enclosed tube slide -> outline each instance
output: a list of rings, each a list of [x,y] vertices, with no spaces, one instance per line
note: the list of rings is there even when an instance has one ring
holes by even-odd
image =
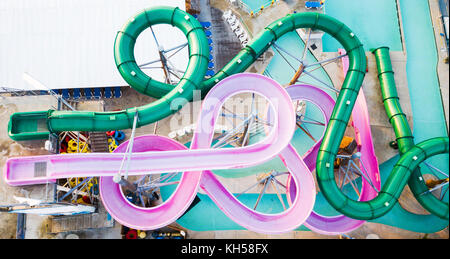
[[[171,172],[185,172],[177,190],[163,205],[153,208],[140,208],[126,201],[118,185],[112,182],[112,178],[119,171],[124,155],[119,153],[107,153],[71,154],[44,156],[9,158],[6,164],[4,173],[5,181],[11,185],[22,185],[44,183],[51,179],[90,176],[101,176],[102,199],[106,207],[113,217],[123,224],[140,229],[154,229],[172,223],[186,210],[195,196],[200,178],[202,188],[230,218],[250,230],[265,233],[280,233],[292,230],[300,226],[309,215],[313,207],[315,198],[315,182],[305,163],[289,143],[295,130],[295,115],[291,100],[285,89],[273,80],[257,74],[239,74],[227,78],[211,90],[204,100],[190,149],[188,150],[181,144],[163,137],[147,136],[136,139],[138,146],[137,151],[150,151],[139,153],[133,153],[127,175],[136,175]],[[225,188],[220,183],[210,171],[204,171],[203,176],[201,170],[235,168],[250,166],[269,160],[276,155],[280,156],[291,174],[299,192],[290,208],[283,213],[271,215],[256,212],[244,206]],[[276,115],[271,121],[273,128],[266,138],[260,142],[245,147],[225,149],[210,149],[213,136],[215,123],[220,113],[222,104],[231,96],[243,92],[253,92],[266,98]],[[118,152],[123,151],[127,146],[121,145]]]
[[[448,138],[434,138],[423,142],[409,149],[401,158],[394,167],[392,172],[377,197],[369,201],[356,201],[346,196],[337,186],[334,176],[333,163],[336,157],[340,142],[342,139],[359,91],[365,72],[365,60],[359,60],[352,58],[353,54],[347,51],[349,54],[350,68],[339,96],[319,151],[317,161],[317,178],[319,186],[327,200],[336,210],[352,218],[369,220],[383,216],[397,203],[398,199],[407,183],[410,179],[411,175],[421,162],[432,156],[448,152]],[[441,207],[445,208],[439,216],[448,219],[448,204]],[[352,73],[356,75],[353,83],[349,79]],[[362,49],[359,52],[358,58],[362,57],[364,53]],[[392,120],[393,116],[389,116],[392,123],[397,121]],[[398,130],[406,130],[401,127],[397,127]],[[421,177],[419,180],[424,181]]]
[[[243,72],[280,37],[286,33],[301,28],[309,28],[323,30],[337,39],[344,47],[351,57],[350,71],[344,84],[345,88],[352,89],[350,86],[358,89],[364,75],[358,72],[360,67],[365,67],[365,60],[361,44],[353,32],[342,23],[331,17],[317,13],[300,13],[290,14],[274,22],[268,26],[259,34],[226,65],[211,78],[204,81],[209,57],[209,49],[207,39],[200,23],[192,16],[177,8],[169,7],[155,7],[145,10],[132,17],[117,34],[114,47],[115,62],[121,75],[130,86],[142,93],[160,99],[152,103],[142,106],[114,112],[60,111],[51,110],[35,112],[12,113],[8,127],[9,136],[14,140],[21,140],[46,138],[49,133],[65,131],[104,131],[131,128],[135,113],[139,116],[137,127],[158,121],[176,112],[186,103],[192,99],[194,89],[201,90],[203,97],[218,82],[231,75]],[[189,61],[186,72],[176,86],[169,85],[150,78],[137,65],[133,54],[135,42],[143,30],[155,24],[170,24],[178,28],[186,35],[189,47]],[[352,93],[357,94],[353,91],[346,94]]]

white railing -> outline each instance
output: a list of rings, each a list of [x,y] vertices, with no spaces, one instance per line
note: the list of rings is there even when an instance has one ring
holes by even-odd
[[[252,33],[251,32],[243,20],[240,14],[233,9],[235,8],[231,9],[228,9],[225,13],[224,11],[223,19],[225,20],[232,30],[234,32],[241,42],[242,47],[245,47],[248,43],[253,37]]]

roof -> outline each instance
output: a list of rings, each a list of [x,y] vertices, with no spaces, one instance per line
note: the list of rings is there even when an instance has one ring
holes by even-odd
[[[157,5],[177,6],[185,11],[185,0],[177,0],[152,1],[146,0],[79,0],[75,1],[59,0],[1,0],[0,5],[0,23],[2,27],[0,35],[0,88],[5,87],[26,90],[36,90],[26,77],[36,80],[46,87],[54,89],[119,86],[127,85],[120,75],[115,65],[113,49],[115,36],[129,18],[145,8]],[[158,52],[151,33],[146,30],[141,35],[136,43],[135,54],[137,62],[147,62],[158,58]],[[171,25],[156,25],[154,29],[159,41],[166,49],[185,43],[186,39],[182,32],[176,29],[166,29]],[[180,53],[181,57],[175,57],[175,62],[182,70],[187,64],[187,59]]]

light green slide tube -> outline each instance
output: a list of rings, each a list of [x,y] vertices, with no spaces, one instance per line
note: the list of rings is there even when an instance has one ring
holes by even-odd
[[[357,93],[364,77],[365,63],[365,55],[360,42],[351,30],[342,23],[332,17],[316,13],[302,13],[290,14],[274,22],[268,26],[248,45],[242,50],[212,78],[204,80],[209,58],[209,49],[206,37],[199,22],[193,17],[180,9],[171,7],[155,7],[143,11],[131,18],[117,35],[114,50],[116,64],[120,73],[129,85],[142,93],[160,99],[152,103],[140,107],[114,112],[56,111],[52,110],[39,112],[25,113],[16,113],[12,115],[8,127],[9,136],[14,140],[40,139],[46,138],[49,133],[72,130],[81,131],[104,131],[131,128],[134,116],[138,113],[139,121],[137,127],[158,121],[178,111],[186,102],[191,100],[194,89],[202,90],[202,97],[217,83],[228,76],[244,71],[279,38],[286,33],[301,28],[319,29],[328,33],[337,39],[345,47],[350,59],[349,72],[344,83],[341,99],[356,99]],[[140,70],[135,61],[133,51],[136,38],[145,29],[153,24],[171,24],[184,32],[188,40],[189,48],[189,61],[187,70],[177,86],[169,85],[150,78]],[[341,115],[350,116],[351,110]]]

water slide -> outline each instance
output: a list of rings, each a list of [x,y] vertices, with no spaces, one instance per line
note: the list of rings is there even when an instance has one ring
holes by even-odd
[[[287,32],[300,28],[320,29],[334,36],[344,47],[349,54],[351,68],[346,78],[347,84],[351,85],[358,82],[361,78],[354,68],[353,59],[365,64],[365,56],[361,52],[361,44],[354,34],[345,25],[330,17],[315,13],[305,13],[289,15],[273,23],[257,36],[254,41],[241,51],[237,56],[212,78],[203,82],[201,89],[208,89],[215,83],[231,74],[237,73],[249,67],[257,57],[263,53],[275,40]],[[168,13],[173,14],[173,20],[177,20],[181,11],[175,8],[154,8],[141,13],[134,18],[125,26],[124,33],[119,32],[116,42],[125,42],[125,44],[116,44],[116,52],[116,60],[119,70],[130,85],[136,85],[141,86],[140,91],[147,94],[149,89],[162,89],[169,86],[148,78],[145,74],[139,72],[132,56],[133,42],[129,36],[138,34],[144,29],[145,21],[148,17],[158,14],[167,19],[160,18],[151,24],[167,22]],[[141,125],[145,124],[146,107],[152,107],[169,98],[163,97],[162,99],[141,109],[130,109],[126,111],[110,113],[72,112],[49,112],[47,123],[53,131],[68,130],[108,130],[109,125],[116,129],[124,127],[131,127],[131,119],[137,111]],[[6,178],[10,184],[17,185],[42,182],[59,177],[61,178],[87,175],[92,176],[92,172],[86,172],[85,168],[92,166],[95,162],[90,163],[96,155],[99,160],[102,155],[96,154],[89,154],[90,158],[78,157],[72,160],[69,156],[62,159],[66,162],[61,162],[61,158],[47,158],[47,162],[51,160],[51,164],[43,163],[38,168],[46,167],[47,171],[52,171],[51,176],[35,178],[31,175],[25,176],[19,173],[10,174],[11,171],[26,172],[33,172],[37,161],[17,159],[16,161],[10,160],[7,165]],[[114,174],[119,166],[120,156],[108,155],[108,162],[115,170],[102,169],[102,175]],[[199,47],[201,40],[192,39],[194,33],[185,32],[188,36],[190,48]],[[197,57],[197,59],[191,60],[188,66],[188,71],[184,76],[189,75],[191,64],[198,63],[202,60],[198,52],[191,51],[191,57]],[[182,81],[175,88],[179,94],[187,91],[181,86],[188,85],[195,80],[187,79]],[[173,24],[178,27],[192,25],[189,21],[194,20],[187,14],[182,17],[183,22]],[[156,173],[164,170],[175,171],[180,169],[163,167],[152,171]],[[140,154],[135,154],[133,161],[143,161]],[[234,165],[220,169],[243,166],[235,161]],[[196,26],[191,26],[192,31],[197,32]],[[81,127],[87,124],[91,127],[81,129]],[[140,173],[146,168],[142,163]],[[217,169],[208,164],[207,169]],[[216,152],[208,152],[204,155],[211,155]],[[117,51],[122,49],[127,45],[126,51]],[[203,168],[200,163],[195,169]],[[166,165],[170,163],[166,156]],[[57,128],[63,125],[67,128]],[[202,159],[203,163],[209,159]],[[148,15],[149,11],[153,15]]]
[[[400,156],[404,155],[414,146],[413,135],[408,123],[406,116],[402,111],[397,92],[394,77],[394,71],[393,71],[388,47],[381,47],[373,50],[376,59],[383,101],[389,120],[393,127],[396,137]],[[443,219],[448,219],[448,204],[438,199],[431,193],[423,180],[421,180],[422,176],[420,168],[415,168],[409,181],[408,184],[415,197],[426,210]]]
[[[366,172],[370,182],[362,176],[361,187],[361,191],[358,201],[365,201],[373,199],[378,195],[377,190],[381,189],[381,182],[378,165],[378,161],[375,153],[370,126],[369,115],[367,105],[363,91],[360,91],[356,100],[355,107],[352,113],[352,125],[355,131],[356,141],[358,146],[357,150],[361,153],[360,162],[360,166],[363,172]],[[330,235],[340,234],[350,232],[360,227],[366,221],[352,219],[343,215],[333,216],[323,216],[313,211],[308,219],[305,223],[305,226],[318,233]],[[314,170],[318,151],[318,146],[312,160],[305,160],[310,170]],[[349,61],[348,55],[342,58],[342,63],[344,75],[348,73]],[[339,56],[345,54],[345,50],[340,50]],[[295,193],[295,190],[289,190],[288,194]],[[291,186],[289,183],[288,188]]]
[[[330,207],[318,192],[316,198],[315,209],[304,224],[308,229],[321,234],[334,235],[350,232],[360,227],[366,221],[356,220],[326,210]],[[201,202],[188,212],[177,222],[186,228],[198,231],[240,229],[240,227],[222,216],[223,215],[206,195],[198,194]],[[363,99],[353,112],[355,133],[358,145],[358,150],[361,154],[361,159],[365,165],[369,177],[376,188],[380,189],[380,178],[377,172],[378,167],[377,160],[374,154],[367,108]],[[285,88],[293,101],[307,101],[317,106],[322,114],[326,124],[331,115],[335,102],[331,96],[323,90],[311,85],[293,85]],[[213,174],[225,177],[241,177],[271,171],[283,172],[287,169],[282,165],[282,161],[278,159],[273,159],[265,163],[249,168],[243,168],[227,170],[214,170]],[[302,157],[310,173],[314,170],[318,150],[320,146],[321,136],[308,151],[304,152],[305,141],[297,131],[290,143],[300,155],[305,153]],[[361,193],[361,200],[373,199],[377,194],[366,180],[359,182]],[[287,202],[292,202],[296,196],[295,183],[288,178],[287,183]],[[280,204],[271,201],[277,201],[277,197],[271,198],[269,193],[264,195],[268,197],[264,202],[274,211],[281,211]],[[253,205],[257,195],[242,193],[238,195],[242,203]],[[161,188],[161,194],[164,200],[168,198],[173,194],[173,188]],[[351,190],[350,184],[344,186],[344,190]],[[308,230],[304,227],[295,230]],[[272,117],[269,112],[268,118]]]
[[[364,135],[356,138],[361,153],[368,154],[362,157],[371,158],[368,163],[369,171],[376,183],[376,188],[380,189],[381,184],[379,178],[384,182],[398,159],[395,157],[382,164],[379,169],[372,142],[371,142],[369,117],[363,91],[360,91],[353,113],[353,126],[356,130],[356,135]],[[207,195],[198,194],[201,200],[199,204],[176,221],[184,227],[197,231],[228,230],[238,230],[242,228],[224,216]],[[390,212],[379,218],[369,221],[376,223],[388,225],[419,233],[433,233],[441,230],[448,226],[448,222],[433,215],[423,215],[411,213],[397,204]],[[329,217],[322,216],[314,210],[304,225],[296,230],[311,230],[324,234],[335,234],[348,232],[359,227],[365,221],[350,221],[342,216],[340,221],[338,215],[327,203],[319,191],[316,197],[315,208],[324,215],[337,215]],[[300,100],[305,98],[305,94],[309,91],[317,91],[316,98],[309,98],[309,100],[320,100],[327,119],[329,118],[334,102],[330,96],[313,86],[297,85],[286,88],[293,100]],[[280,171],[286,170],[278,164],[278,160],[270,160],[270,161],[252,168],[234,169],[231,175],[243,176],[273,169]],[[291,142],[299,154],[306,152],[302,148],[306,140],[299,138],[299,134],[295,134]],[[309,150],[303,157],[309,169],[313,170],[315,158]],[[253,204],[256,197],[249,194],[240,194],[241,199],[244,203]],[[348,58],[344,56],[342,60],[344,76],[347,72],[348,68]],[[173,190],[160,189],[164,200],[170,196]],[[282,209],[275,206],[280,204],[270,202],[277,199],[270,198],[265,201],[276,210]],[[225,177],[228,170],[214,170],[215,174]],[[330,99],[333,104],[327,106],[325,101]],[[371,173],[379,171],[383,172],[381,176]],[[344,50],[340,50],[339,55],[344,54]],[[289,192],[295,192],[295,188],[291,188]],[[300,147],[295,143],[301,143]]]
[[[347,87],[345,81],[335,107],[333,115],[327,128],[317,160],[317,177],[319,185],[328,202],[338,211],[352,218],[369,220],[378,218],[384,215],[394,207],[408,181],[419,202],[426,200],[425,205],[430,208],[430,212],[443,219],[448,220],[448,204],[430,197],[434,195],[419,195],[428,189],[421,175],[417,175],[415,169],[425,160],[436,155],[448,153],[448,138],[444,137],[431,138],[412,147],[412,142],[407,142],[411,135],[404,116],[395,101],[396,91],[394,95],[395,86],[392,76],[392,69],[388,62],[377,62],[379,70],[383,66],[389,66],[387,70],[381,69],[380,76],[383,94],[389,96],[385,104],[390,121],[394,126],[397,136],[401,142],[406,142],[407,151],[403,153],[377,197],[369,201],[356,201],[348,197],[339,190],[335,180],[332,165],[338,150],[337,141],[342,139],[347,124],[356,99],[355,93],[358,93],[360,84],[351,84]],[[361,75],[365,73],[360,63],[355,71]],[[386,85],[384,80],[391,80]],[[389,56],[384,55],[383,61]],[[350,58],[350,68],[353,62]],[[392,114],[389,112],[397,112]]]
[[[409,145],[410,148],[413,144],[412,139],[412,134],[407,121],[406,116],[401,110],[395,84],[393,71],[390,59],[388,47],[381,47],[373,50],[376,59],[383,100],[388,116],[398,114],[392,118],[392,124],[396,133],[397,138],[399,142],[400,153],[406,152],[405,146]],[[405,229],[411,231],[425,233],[433,233],[443,229],[449,223],[433,215],[420,215],[409,212],[397,204],[389,213],[373,221],[378,223],[385,224]],[[394,164],[389,161],[379,167],[388,168],[392,164],[389,170],[379,170],[376,159],[372,142],[366,142],[370,151],[369,152],[375,159],[373,160],[369,170],[375,170],[385,172],[391,171]],[[360,91],[354,111],[352,115],[354,124],[362,120],[357,119],[358,113],[356,113],[358,106],[367,107],[365,100],[363,91]],[[343,73],[346,74],[348,69],[348,61],[347,57],[342,57]],[[366,108],[364,113],[367,117],[367,125],[370,125],[368,122],[368,112]],[[423,195],[418,195],[418,199],[424,199]],[[377,182],[377,187],[379,190],[381,182]],[[343,50],[339,50],[339,55],[344,54]],[[370,133],[370,126],[369,128],[366,132]],[[432,195],[431,193],[424,196]],[[373,139],[370,135],[369,139]],[[426,199],[434,199],[430,197]],[[405,127],[399,127],[405,125]]]
[[[412,187],[418,189],[424,187],[424,180],[421,176],[414,174],[415,170],[423,161],[434,156],[448,153],[448,137],[435,137],[427,139],[412,147],[405,153],[401,157],[394,166],[389,176],[379,194],[375,199],[365,202],[356,201],[345,196],[337,187],[331,165],[335,159],[338,146],[336,146],[337,140],[341,140],[344,134],[345,128],[349,120],[349,115],[353,107],[356,97],[355,95],[359,90],[361,83],[354,84],[344,81],[343,87],[334,110],[333,116],[330,121],[330,125],[327,129],[318,155],[317,172],[319,186],[329,203],[338,211],[352,218],[369,220],[378,218],[384,215],[392,209],[396,204],[406,184],[417,185]],[[433,208],[430,212],[443,219],[448,221],[448,203],[442,202],[438,202],[434,200],[429,202]],[[415,30],[415,23],[410,20],[405,26],[405,35],[418,37],[420,35]],[[364,73],[363,69],[366,62],[362,62],[358,66],[357,73],[363,77]],[[427,10],[413,5],[408,5],[408,8],[416,10]],[[421,78],[418,74],[423,73],[423,69],[417,69],[415,74]],[[405,130],[405,124],[396,126],[397,129]],[[415,48],[411,53],[415,54],[423,50]],[[415,60],[414,65],[422,64],[422,60]],[[414,41],[406,41],[416,45],[420,40]],[[350,58],[350,65],[349,74],[352,69],[352,61]],[[406,7],[402,3],[402,13]],[[413,15],[409,15],[410,19],[415,19]],[[433,116],[442,112],[436,111]],[[395,89],[395,87],[390,87],[389,90]],[[429,82],[425,82],[421,86],[425,85]],[[399,114],[390,114],[392,115],[399,116]],[[408,50],[408,61],[410,55]],[[413,99],[412,103],[417,103]],[[417,82],[411,82],[412,85]],[[429,125],[421,125],[426,127]]]
[[[114,112],[60,111],[51,110],[38,112],[13,113],[8,126],[9,136],[14,140],[23,140],[47,138],[50,132],[59,132],[68,130],[91,131],[103,131],[132,128],[132,124],[136,111],[139,115],[138,127],[158,121],[178,111],[184,103],[176,104],[175,100],[192,100],[193,89],[199,89],[208,67],[209,51],[208,41],[201,25],[194,17],[178,8],[168,7],[156,7],[142,11],[131,18],[117,34],[114,46],[114,54],[116,65],[122,76],[129,85],[139,92],[160,99],[152,103],[142,106]],[[157,24],[170,24],[178,28],[186,35],[189,49],[189,62],[184,75],[176,86],[167,85],[152,79],[141,70],[136,62],[134,55],[134,47],[139,34],[147,28]]]
[[[118,153],[87,153],[11,158],[6,162],[4,176],[7,183],[14,186],[43,183],[53,179],[90,176],[101,176],[102,199],[111,215],[122,224],[139,229],[154,229],[172,223],[186,210],[195,196],[201,179],[201,186],[223,211],[231,218],[249,230],[265,233],[281,233],[292,230],[301,225],[309,215],[314,205],[315,193],[315,183],[304,162],[289,143],[295,128],[295,115],[291,99],[283,87],[273,80],[257,74],[237,74],[222,81],[208,93],[203,102],[201,111],[190,149],[189,151],[181,144],[163,137],[155,136],[146,136],[137,138],[137,152],[133,153],[127,175],[136,175],[171,172],[185,172],[174,195],[161,206],[150,208],[139,208],[125,200],[119,186],[111,180],[119,170],[124,154]],[[297,195],[291,207],[283,213],[271,215],[256,212],[246,207],[224,188],[211,172],[202,170],[214,169],[235,168],[255,165],[270,159],[277,155],[280,156],[294,179],[297,189],[302,190]],[[253,92],[266,98],[276,115],[270,121],[273,127],[264,140],[245,147],[226,149],[210,149],[213,136],[215,123],[220,113],[222,105],[229,96],[244,92]],[[118,152],[127,149],[122,144]],[[101,161],[102,167],[95,166]]]
[[[343,24],[334,19],[324,15],[312,13],[289,15],[271,24],[218,73],[212,78],[203,82],[203,76],[198,80],[202,82],[197,89],[207,90],[222,79],[232,74],[239,73],[247,68],[269,47],[271,43],[286,32],[303,27],[322,30],[334,36],[344,46],[349,58],[349,69],[322,144],[317,165],[319,184],[329,194],[336,190],[324,188],[335,179],[330,177],[330,169],[339,143],[344,131],[365,73],[365,56],[361,44],[354,34]],[[47,111],[46,123],[51,132],[66,130],[104,130],[130,128],[133,116],[137,113],[140,119],[140,125],[148,124],[156,116],[167,116],[164,111],[170,109],[170,102],[183,94],[193,97],[186,93],[188,88],[192,90],[195,77],[200,77],[198,73],[188,78],[187,73],[175,88],[169,86],[165,90],[174,89],[156,102],[145,106],[112,113],[72,112]],[[15,159],[9,160],[5,171],[6,180],[13,185],[47,182],[49,179],[97,175],[85,170],[94,166],[106,154],[90,154],[86,157],[82,157],[62,159],[57,156],[48,157]],[[152,152],[152,159],[158,159],[162,163],[150,170],[154,173],[173,171],[213,169],[225,169],[256,164],[268,159],[267,154],[258,153],[259,161],[243,159],[244,163],[231,159],[232,156],[228,153],[229,164],[209,164],[212,158],[221,153],[210,150],[204,153],[205,157],[195,165],[190,162],[204,151],[193,149],[177,166],[169,162],[183,151]],[[139,70],[132,56],[134,41],[125,29],[123,33],[119,33],[115,43],[129,40],[127,44],[115,44],[128,47],[128,56],[119,51],[119,55],[115,54],[119,70],[130,85],[139,85],[142,93],[150,92],[153,88],[163,90],[165,85],[149,78]],[[405,174],[409,173],[403,166],[408,164],[415,165],[408,160],[420,161],[435,154],[448,151],[448,139],[434,139],[412,149],[401,160],[395,170]],[[191,24],[192,17],[186,14],[182,17],[184,22],[179,21],[181,11],[175,8],[155,8],[146,11],[131,19],[125,27],[140,25],[140,29],[144,30],[148,12],[161,12],[162,16],[150,24],[167,22],[170,13],[170,23],[177,26]],[[108,154],[108,168],[101,168],[101,176],[113,176],[117,171],[122,154]],[[132,160],[138,164],[133,173],[138,174],[149,170],[145,162],[148,153],[141,154],[135,153]],[[201,52],[191,52],[188,70],[195,62],[201,69],[204,57]],[[194,25],[190,31],[184,31],[188,36],[189,45],[199,47],[201,40],[192,39],[195,31],[204,36]],[[347,211],[340,208],[342,195],[330,198],[330,194],[326,196],[338,211]],[[43,168],[47,168],[47,175],[34,177],[37,167],[40,174]],[[424,155],[418,151],[423,146],[431,150]],[[163,105],[155,115],[149,111],[159,105]],[[32,116],[22,114],[26,121],[34,121]],[[255,145],[241,148],[250,153]],[[362,214],[355,217],[361,219],[372,218]],[[174,107],[174,112],[181,107],[183,103],[179,103]],[[137,35],[141,32],[135,27],[133,33]],[[390,192],[382,192],[383,196],[389,196]],[[385,202],[384,207],[390,207],[391,203]],[[442,148],[447,142],[447,150]],[[271,149],[271,154],[279,154]],[[17,139],[21,138],[20,132],[18,132]],[[42,126],[42,118],[40,123],[35,123]],[[427,147],[431,142],[432,148]],[[365,201],[357,204],[366,204]],[[15,134],[13,129],[11,137]],[[210,184],[214,186],[213,179]],[[18,129],[27,127],[15,127]]]
[[[154,7],[145,10],[132,17],[117,34],[114,46],[115,61],[118,69],[122,76],[129,85],[141,93],[160,99],[152,103],[139,107],[130,108],[126,110],[111,112],[67,111],[57,111],[53,110],[15,113],[11,115],[8,130],[9,136],[15,141],[46,138],[50,132],[73,131],[105,131],[131,128],[134,116],[137,112],[139,119],[137,127],[158,121],[178,111],[183,105],[191,100],[194,89],[201,90],[203,97],[218,82],[231,75],[244,71],[279,38],[286,33],[301,28],[309,28],[322,30],[334,36],[354,58],[359,58],[361,53],[352,55],[357,52],[361,44],[353,32],[343,24],[332,17],[316,13],[300,13],[290,14],[274,22],[268,26],[259,34],[228,63],[211,78],[204,80],[209,58],[209,48],[206,36],[200,23],[192,16],[177,8],[169,7]],[[135,42],[142,31],[155,24],[170,24],[178,28],[186,35],[189,47],[189,62],[185,73],[178,84],[174,86],[160,82],[149,77],[141,70],[135,60],[134,53]],[[359,83],[350,78],[361,76],[352,71],[347,77],[351,84]]]

